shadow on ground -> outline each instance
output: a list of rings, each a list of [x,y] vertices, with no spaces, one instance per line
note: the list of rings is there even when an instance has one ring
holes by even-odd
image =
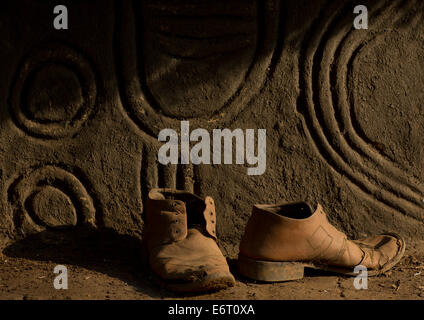
[[[171,298],[176,296],[161,288],[152,281],[148,271],[143,265],[141,258],[141,240],[135,237],[119,234],[110,229],[96,230],[89,228],[78,228],[73,230],[45,231],[25,238],[7,246],[3,251],[4,256],[15,258],[22,258],[44,262],[51,262],[55,264],[72,265],[98,272],[123,281],[129,285],[133,286],[136,290],[153,298]]]

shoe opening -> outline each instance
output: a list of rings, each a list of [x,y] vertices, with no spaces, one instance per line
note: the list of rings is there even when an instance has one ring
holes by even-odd
[[[297,202],[299,203],[295,203],[280,205],[270,208],[269,210],[276,214],[287,217],[293,219],[305,219],[310,217],[314,213],[316,209],[313,209],[308,203],[302,202]]]

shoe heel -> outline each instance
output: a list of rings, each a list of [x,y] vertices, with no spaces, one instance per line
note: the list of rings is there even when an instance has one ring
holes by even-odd
[[[304,264],[297,262],[282,262],[264,261],[248,258],[242,255],[239,255],[238,262],[238,270],[240,274],[248,278],[260,281],[269,282],[273,282],[295,280],[300,279],[304,277]]]

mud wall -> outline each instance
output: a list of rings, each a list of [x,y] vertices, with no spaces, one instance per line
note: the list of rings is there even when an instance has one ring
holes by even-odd
[[[423,238],[424,186],[424,148],[422,137],[424,130],[424,7],[422,1],[363,1],[369,11],[369,30],[356,30],[352,26],[355,1],[281,1],[277,0],[193,1],[64,1],[69,13],[69,30],[55,30],[52,26],[54,1],[5,1],[0,12],[0,198],[0,232],[4,241],[44,230],[88,224],[140,237],[143,224],[143,201],[148,190],[154,186],[182,188],[214,197],[217,208],[218,235],[225,252],[234,254],[253,203],[305,200],[322,203],[332,222],[353,237],[393,229],[411,238]],[[264,175],[248,176],[245,165],[160,165],[157,160],[158,132],[165,128],[179,129],[180,120],[189,120],[191,128],[267,129],[267,166]]]

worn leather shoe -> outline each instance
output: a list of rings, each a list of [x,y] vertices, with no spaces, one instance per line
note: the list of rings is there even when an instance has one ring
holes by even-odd
[[[383,234],[360,240],[348,240],[345,234],[339,231],[329,223],[321,205],[317,205],[316,210],[312,209],[308,203],[296,203],[269,205],[255,205],[247,225],[241,242],[238,263],[238,269],[241,274],[249,278],[262,281],[282,281],[299,279],[303,277],[305,267],[316,268],[352,276],[359,275],[353,271],[355,266],[361,265],[367,268],[369,276],[377,275],[385,272],[399,262],[405,251],[405,241],[398,235],[393,233]]]
[[[158,282],[170,290],[178,292],[191,292],[214,291],[226,288],[235,284],[235,280],[230,271],[225,258],[216,243],[216,217],[214,201],[211,197],[201,198],[189,192],[171,189],[154,189],[149,192],[145,210],[145,224],[143,232],[143,254],[145,261]]]

